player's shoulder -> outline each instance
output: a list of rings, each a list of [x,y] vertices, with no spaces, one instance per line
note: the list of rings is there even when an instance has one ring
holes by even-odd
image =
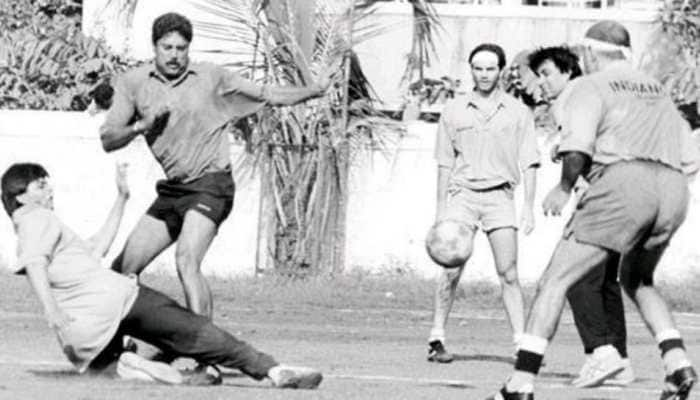
[[[444,103],[441,114],[444,116],[451,117],[457,112],[464,109],[468,103],[468,97],[466,93],[462,92],[463,93],[455,93],[455,96],[449,99]]]
[[[143,85],[144,83],[155,70],[155,65],[151,62],[149,62],[130,69],[124,72],[116,77],[116,89],[122,89],[135,90]]]
[[[520,100],[516,98],[512,95],[506,92],[500,92],[500,100],[503,105],[506,109],[519,115],[531,116],[532,112],[530,108]]]
[[[189,69],[198,73],[203,73],[212,74],[216,73],[225,72],[226,70],[225,68],[219,65],[215,64],[211,62],[203,61],[196,62],[190,62]]]
[[[15,224],[19,225],[43,222],[56,222],[58,219],[54,212],[47,208],[38,206],[28,205],[27,206],[23,206],[14,211],[12,218]]]

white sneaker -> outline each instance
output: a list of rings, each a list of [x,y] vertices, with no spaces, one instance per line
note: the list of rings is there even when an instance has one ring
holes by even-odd
[[[624,369],[608,379],[604,383],[606,384],[620,386],[626,386],[634,382],[635,378],[634,372],[631,366],[631,361],[627,358],[622,359]]]
[[[312,368],[282,365],[277,365],[268,371],[268,376],[275,387],[280,388],[311,389],[318,387],[322,380],[322,374],[318,371]]]
[[[181,384],[183,380],[182,376],[179,371],[168,364],[160,362],[152,361],[146,359],[132,352],[123,352],[120,357],[117,364],[117,375],[122,379],[152,381],[171,384]]]
[[[609,378],[616,375],[624,369],[623,361],[616,349],[610,345],[605,345],[595,349],[594,353],[590,357],[590,364],[583,367],[579,377],[572,382],[572,385],[578,388],[587,388],[599,386]]]
[[[570,383],[571,385],[576,387],[583,379],[583,377],[590,375],[588,371],[592,368],[594,362],[593,358],[591,354],[587,354],[584,362],[576,377]]]

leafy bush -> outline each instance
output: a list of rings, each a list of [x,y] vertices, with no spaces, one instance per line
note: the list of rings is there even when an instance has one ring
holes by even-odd
[[[16,109],[71,110],[85,110],[90,102],[90,92],[94,86],[128,66],[128,62],[108,52],[101,42],[83,35],[80,28],[82,6],[80,1],[62,0],[15,0],[0,2],[0,26],[8,27],[0,31],[0,108]]]

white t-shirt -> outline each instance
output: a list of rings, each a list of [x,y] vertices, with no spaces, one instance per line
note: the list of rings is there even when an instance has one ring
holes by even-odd
[[[34,206],[24,206],[14,212],[12,217],[18,237],[17,262],[13,272],[20,274],[25,273],[25,267],[36,262],[48,263],[47,274],[51,292],[59,307],[74,320],[64,329],[55,329],[61,347],[68,358],[80,372],[84,372],[90,363],[107,345],[114,336],[121,321],[129,313],[138,293],[138,285],[136,279],[122,275],[101,266],[100,261],[92,255],[86,243],[56,217],[52,210]]]

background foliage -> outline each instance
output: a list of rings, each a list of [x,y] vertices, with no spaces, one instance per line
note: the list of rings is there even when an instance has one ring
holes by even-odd
[[[11,109],[72,110],[85,110],[90,102],[90,91],[95,85],[127,67],[129,62],[109,53],[99,40],[84,36],[81,31],[82,2],[78,0],[14,0],[0,2],[0,108]]]

